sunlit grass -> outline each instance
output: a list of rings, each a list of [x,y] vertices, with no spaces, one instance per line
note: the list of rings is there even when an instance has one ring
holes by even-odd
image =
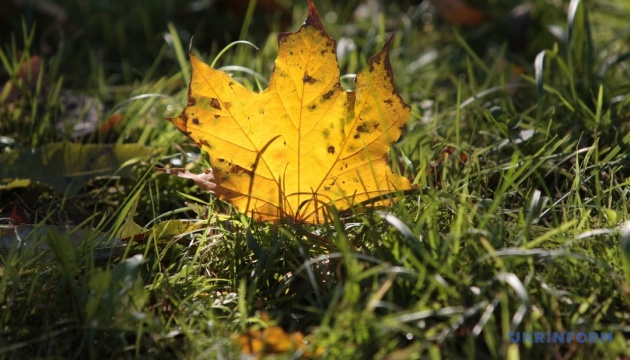
[[[419,188],[390,207],[371,212],[337,214],[329,225],[257,224],[186,181],[152,172],[155,165],[189,166],[199,171],[209,164],[164,118],[181,112],[187,91],[186,37],[174,26],[163,25],[167,42],[135,77],[130,63],[121,64],[120,79],[107,78],[101,65],[90,64],[87,90],[109,102],[107,117],[119,112],[125,118],[112,137],[93,137],[86,141],[109,143],[137,143],[156,147],[158,156],[137,163],[137,181],[106,182],[102,189],[95,188],[68,202],[90,207],[97,215],[88,225],[116,237],[135,222],[146,229],[145,236],[131,239],[123,254],[104,262],[94,260],[93,249],[75,249],[63,235],[53,233],[41,240],[58,250],[43,254],[14,248],[0,254],[0,357],[155,358],[237,358],[240,352],[233,338],[251,329],[280,325],[285,331],[306,333],[309,346],[279,356],[286,359],[307,350],[326,358],[616,358],[630,356],[626,338],[630,289],[620,255],[620,226],[629,219],[628,141],[628,106],[627,30],[618,18],[625,6],[612,13],[608,7],[571,2],[582,15],[555,19],[556,25],[573,31],[565,43],[539,49],[517,66],[509,61],[501,39],[485,47],[475,45],[480,34],[437,22],[432,29],[400,20],[392,58],[398,88],[413,110],[409,124],[393,152],[405,174],[413,176]],[[242,43],[223,52],[216,64],[252,89],[264,88],[276,55],[275,33],[266,38],[244,37],[260,49]],[[3,135],[23,140],[23,147],[61,140],[54,130],[18,122],[27,116],[57,119],[55,89],[42,101],[37,93],[24,95],[14,108],[1,109]],[[357,20],[352,31],[341,27],[353,21],[342,17],[325,24],[331,34],[353,40],[357,48],[340,60],[342,73],[356,74],[387,37],[387,8],[379,23]],[[510,344],[509,331],[613,331],[613,344]],[[180,237],[158,223],[184,218],[202,220],[205,224]],[[18,63],[29,57],[2,43],[2,62],[11,78]],[[67,84],[56,72],[47,72],[39,82],[59,90]],[[192,49],[210,64],[222,49]],[[323,15],[326,8],[348,15],[347,9],[324,2],[317,5]],[[296,24],[304,20],[304,6],[294,8]],[[398,18],[415,19],[413,13],[402,13]],[[610,18],[616,31],[603,26]],[[22,44],[28,50],[28,30]],[[586,46],[589,28],[592,46]],[[177,69],[161,75],[163,68]],[[72,61],[64,55],[57,62]],[[37,100],[46,104],[35,110]]]

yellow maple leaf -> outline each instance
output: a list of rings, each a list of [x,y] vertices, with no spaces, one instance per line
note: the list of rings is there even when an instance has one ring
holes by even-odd
[[[336,41],[326,33],[313,3],[309,0],[309,15],[304,23],[296,33],[281,33],[278,37],[279,47],[268,89],[258,93],[250,91],[226,74],[207,65],[191,54],[192,76],[188,93],[188,103],[181,115],[168,120],[210,155],[215,186],[212,190],[219,198],[229,201],[240,211],[264,221],[276,221],[287,218],[300,223],[320,223],[325,222],[329,204],[334,204],[337,209],[344,210],[358,203],[394,192],[413,188],[409,180],[390,169],[387,156],[390,144],[398,139],[409,117],[410,108],[396,91],[388,53],[394,38],[389,38],[383,49],[369,60],[366,68],[357,74],[355,91],[346,91],[340,86],[339,67],[336,55]]]

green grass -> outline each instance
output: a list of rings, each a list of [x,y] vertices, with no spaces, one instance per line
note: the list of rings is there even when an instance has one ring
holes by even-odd
[[[187,181],[154,172],[153,167],[181,162],[198,172],[209,163],[164,117],[179,114],[185,102],[189,70],[185,55],[191,33],[206,22],[198,12],[185,24],[167,5],[121,6],[99,16],[62,2],[75,22],[85,16],[84,30],[73,37],[60,33],[56,51],[44,55],[42,24],[15,23],[10,34],[3,30],[0,57],[7,78],[15,78],[20,64],[34,54],[43,54],[44,70],[34,90],[25,90],[14,103],[0,107],[0,133],[5,153],[67,139],[51,125],[68,114],[60,98],[63,89],[77,90],[103,102],[102,120],[118,112],[125,117],[113,133],[97,133],[78,141],[103,144],[135,143],[155,147],[157,155],[134,162],[135,178],[94,178],[78,195],[68,198],[41,184],[0,190],[1,216],[9,215],[18,198],[35,212],[35,226],[62,225],[95,229],[110,235],[134,234],[134,223],[146,228],[146,236],[129,241],[123,252],[108,260],[96,259],[91,235],[77,248],[65,231],[52,231],[31,241],[48,245],[48,251],[12,247],[0,253],[0,358],[238,358],[236,336],[279,324],[286,332],[307,334],[307,347],[275,356],[282,359],[298,358],[303,350],[325,358],[434,359],[629,358],[630,277],[627,226],[630,199],[628,166],[630,102],[629,35],[630,7],[619,2],[574,2],[557,7],[541,0],[536,3],[528,48],[518,54],[509,50],[501,31],[506,11],[487,5],[491,20],[471,30],[443,22],[437,13],[432,24],[422,24],[431,8],[406,8],[403,0],[385,7],[378,19],[350,19],[351,7],[318,0],[317,7],[324,18],[331,36],[354,41],[356,49],[340,61],[342,75],[357,73],[383,43],[389,30],[398,31],[391,59],[400,93],[413,110],[409,124],[392,154],[407,175],[414,177],[419,187],[390,207],[375,212],[338,214],[326,225],[265,224],[252,221]],[[256,45],[239,44],[222,53],[215,67],[232,66],[234,77],[253,90],[265,87],[276,52],[276,25],[260,33],[255,17],[230,33],[193,42],[193,50],[210,64],[227,44],[240,38]],[[599,331],[615,333],[611,344],[510,344],[509,331]],[[299,1],[293,11],[292,32],[305,19],[305,4]],[[553,24],[566,33],[562,40],[554,38],[547,29]],[[202,226],[191,226],[182,219],[203,221]],[[440,161],[448,146],[454,153]]]

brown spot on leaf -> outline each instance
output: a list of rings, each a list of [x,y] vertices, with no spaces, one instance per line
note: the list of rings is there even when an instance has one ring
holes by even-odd
[[[240,174],[245,173],[250,177],[251,177],[253,176],[253,172],[242,167],[238,165],[233,165],[230,170],[231,173],[236,174]]]
[[[306,83],[313,85],[316,81],[316,80],[307,74],[306,72],[303,78],[303,82]]]
[[[358,133],[354,135],[354,139],[359,139],[360,137],[360,133],[359,135]]]
[[[329,91],[323,95],[322,96],[323,99],[325,100],[329,100],[332,96],[334,94],[334,90],[331,90]]]
[[[189,95],[188,102],[187,101],[187,106],[194,106],[196,103],[196,99],[193,97]]]
[[[393,104],[393,100],[391,99],[387,99],[385,100],[384,101],[384,102],[391,106]]]
[[[366,125],[364,124],[362,124],[357,127],[357,131],[360,133],[366,133],[370,132]]]
[[[193,122],[195,125],[199,125],[200,123],[199,119],[195,117],[194,119],[193,117]]]
[[[329,146],[327,150],[329,152],[327,153],[334,154],[335,152],[335,148],[333,146]]]
[[[202,145],[208,148],[209,149],[213,148],[212,147],[207,141],[202,139],[202,140],[199,141],[198,146],[201,147],[202,147]]]
[[[229,102],[224,102],[224,107],[225,105],[226,110],[229,110],[231,106],[231,103]]]
[[[317,107],[317,105],[316,104],[312,104],[308,106],[308,108],[310,111],[314,111]]]
[[[214,117],[216,119],[220,118],[220,115],[219,114],[215,114]]]
[[[221,110],[221,107],[219,102],[218,99],[214,98],[212,98],[210,102],[211,107],[215,108],[213,109]]]

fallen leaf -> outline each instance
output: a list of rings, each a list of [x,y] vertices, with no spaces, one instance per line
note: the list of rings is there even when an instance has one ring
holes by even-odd
[[[108,134],[109,132],[114,130],[122,121],[124,117],[124,115],[119,113],[111,115],[100,127],[100,132],[104,134]]]
[[[16,187],[16,180],[23,179],[31,180],[23,183],[27,186],[32,182],[39,182],[48,184],[56,190],[69,196],[74,196],[84,187],[89,180],[99,177],[116,175],[123,177],[131,177],[133,174],[129,166],[129,161],[149,157],[155,150],[154,148],[133,144],[85,144],[61,142],[52,143],[33,149],[15,149],[9,152],[0,154],[0,189],[9,188],[11,184]]]
[[[277,354],[281,354],[289,352],[301,352],[300,358],[310,358],[314,356],[320,357],[325,350],[321,347],[316,347],[314,353],[308,350],[307,341],[305,337],[301,332],[287,333],[279,326],[271,326],[263,329],[248,329],[245,333],[233,337],[233,340],[241,349],[242,354],[251,356],[255,359],[261,359],[266,355]]]
[[[125,223],[118,232],[121,241],[126,242],[132,241],[137,242],[143,242],[153,236],[155,240],[166,240],[170,241],[174,239],[179,239],[198,231],[204,229],[208,222],[204,221],[172,220],[167,220],[156,225],[149,229],[143,228],[132,221]]]
[[[25,188],[31,185],[31,181],[28,179],[16,179],[8,180],[8,183],[4,184],[3,183],[3,179],[0,179],[0,190],[8,190],[18,188]]]
[[[34,91],[36,87],[40,72],[43,68],[42,63],[42,59],[38,56],[32,56],[25,62],[20,65],[17,75],[17,84],[7,80],[0,92],[0,99],[4,99],[4,102],[8,104],[16,100],[21,94],[23,89],[27,89],[30,91]]]
[[[326,33],[313,3],[309,0],[309,15],[304,23],[296,33],[283,33],[278,36],[279,50],[268,88],[260,93],[251,92],[228,75],[207,65],[191,54],[193,72],[188,95],[188,104],[180,116],[167,119],[211,156],[214,179],[214,193],[221,199],[229,201],[240,211],[263,221],[276,221],[287,218],[299,223],[321,223],[326,221],[328,205],[333,204],[342,211],[358,203],[394,192],[413,188],[409,180],[390,169],[387,154],[391,143],[397,140],[409,117],[410,108],[396,91],[389,55],[394,36],[388,39],[383,49],[369,60],[365,69],[357,74],[355,91],[343,91],[339,78],[340,73],[336,55],[336,41]]]
[[[446,19],[454,23],[467,26],[479,25],[481,23],[485,20],[485,14],[480,10],[469,5],[463,0],[430,0]]]
[[[27,211],[17,205],[13,205],[12,211],[10,217],[9,217],[13,223],[18,224],[24,224],[31,223],[32,219],[29,215]]]

